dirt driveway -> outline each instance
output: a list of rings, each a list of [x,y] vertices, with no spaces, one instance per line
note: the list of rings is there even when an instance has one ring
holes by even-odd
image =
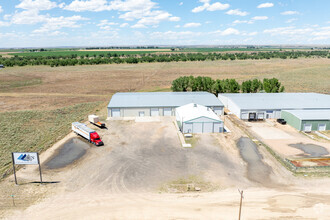
[[[255,219],[288,218],[315,217],[315,208],[323,216],[330,212],[330,202],[328,194],[320,194],[329,184],[329,180],[313,181],[299,185],[288,172],[277,165],[261,150],[245,139],[241,139],[242,133],[227,120],[227,127],[233,132],[228,134],[210,134],[196,135],[196,145],[192,148],[181,148],[179,141],[172,119],[165,119],[157,122],[108,121],[108,130],[98,130],[106,146],[83,148],[87,151],[79,160],[63,168],[57,169],[47,169],[43,163],[44,180],[57,183],[40,186],[29,183],[37,178],[38,170],[28,167],[18,174],[20,182],[26,183],[17,187],[13,186],[12,181],[8,179],[1,184],[1,188],[22,189],[21,195],[35,195],[40,190],[44,191],[42,199],[30,206],[12,208],[10,201],[2,207],[11,207],[11,212],[5,215],[10,219],[24,218],[29,219],[55,219],[60,217],[64,219],[214,219],[232,219],[237,217],[237,209],[239,198],[237,188],[244,189],[246,203],[242,213],[246,218]],[[178,183],[192,176],[203,183],[200,192],[170,193],[162,190],[164,185],[173,182]],[[256,175],[260,170],[256,169],[260,164],[267,167],[266,172],[260,172],[268,182],[282,181],[282,186],[272,184],[264,186],[261,177]],[[310,187],[318,184],[318,188],[307,195],[304,186]],[[240,151],[248,146],[255,152],[245,154]],[[42,156],[42,161],[48,161],[57,154],[54,150],[48,158]],[[255,156],[259,163],[249,163]],[[245,141],[236,142],[240,139]]]

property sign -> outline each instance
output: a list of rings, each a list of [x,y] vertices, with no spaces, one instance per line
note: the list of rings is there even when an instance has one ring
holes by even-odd
[[[37,165],[39,164],[39,160],[38,153],[34,152],[13,152],[13,160],[14,164],[19,165]]]

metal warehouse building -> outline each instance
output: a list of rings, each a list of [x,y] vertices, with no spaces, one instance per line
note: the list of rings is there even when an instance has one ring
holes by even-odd
[[[218,97],[225,106],[227,108],[238,117],[241,119],[254,119],[281,118],[281,110],[320,110],[325,109],[330,110],[330,95],[321,94],[315,93],[237,93],[233,94],[219,94]]]
[[[191,103],[186,105],[176,108],[176,120],[180,129],[182,133],[216,133],[223,132],[223,123],[215,113],[209,108],[198,104]]]
[[[290,125],[298,130],[307,132],[314,131],[321,131],[330,130],[330,110],[283,110],[281,114],[281,118],[285,119],[289,125]]]
[[[175,116],[175,108],[191,103],[195,103],[201,105],[211,108],[216,114],[221,115],[223,112],[223,105],[219,99],[214,95],[210,93],[206,92],[150,92],[146,93],[117,93],[113,95],[108,105],[108,117],[132,117],[155,116]]]

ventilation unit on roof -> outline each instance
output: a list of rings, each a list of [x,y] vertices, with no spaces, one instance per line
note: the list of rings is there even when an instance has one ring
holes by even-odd
[[[194,107],[197,107],[197,104],[194,104]]]

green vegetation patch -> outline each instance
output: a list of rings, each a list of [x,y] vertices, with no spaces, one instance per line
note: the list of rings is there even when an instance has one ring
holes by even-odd
[[[82,121],[86,120],[86,115],[94,111],[95,109],[100,108],[101,102],[93,102],[91,103],[87,103],[79,104],[54,110],[50,110],[44,111],[40,110],[36,111],[31,110],[27,111],[20,111],[0,113],[0,161],[0,179],[12,172],[11,156],[11,152],[41,152],[45,150],[61,139],[69,133],[71,129],[71,123],[75,121]]]
[[[7,90],[11,88],[17,88],[21,87],[37,85],[37,84],[41,84],[42,82],[41,78],[35,78],[33,79],[28,79],[30,80],[23,79],[25,80],[9,81],[0,81],[0,91]]]
[[[139,51],[50,51],[36,52],[32,52],[14,53],[10,55],[25,56],[45,57],[51,56],[50,57],[56,56],[54,57],[58,57],[63,56],[63,57],[75,55],[73,57],[77,56],[81,57],[82,56],[88,56],[90,57],[102,55],[106,56],[108,54],[112,54],[112,55],[116,54],[120,56],[123,55],[129,55],[146,54],[158,52],[162,52],[160,51],[151,51],[143,50]]]
[[[218,187],[210,182],[206,182],[202,177],[194,175],[191,175],[187,177],[183,177],[173,181],[163,184],[160,188],[160,192],[173,193],[195,192],[201,191],[202,192],[208,192],[213,191],[218,189]]]

